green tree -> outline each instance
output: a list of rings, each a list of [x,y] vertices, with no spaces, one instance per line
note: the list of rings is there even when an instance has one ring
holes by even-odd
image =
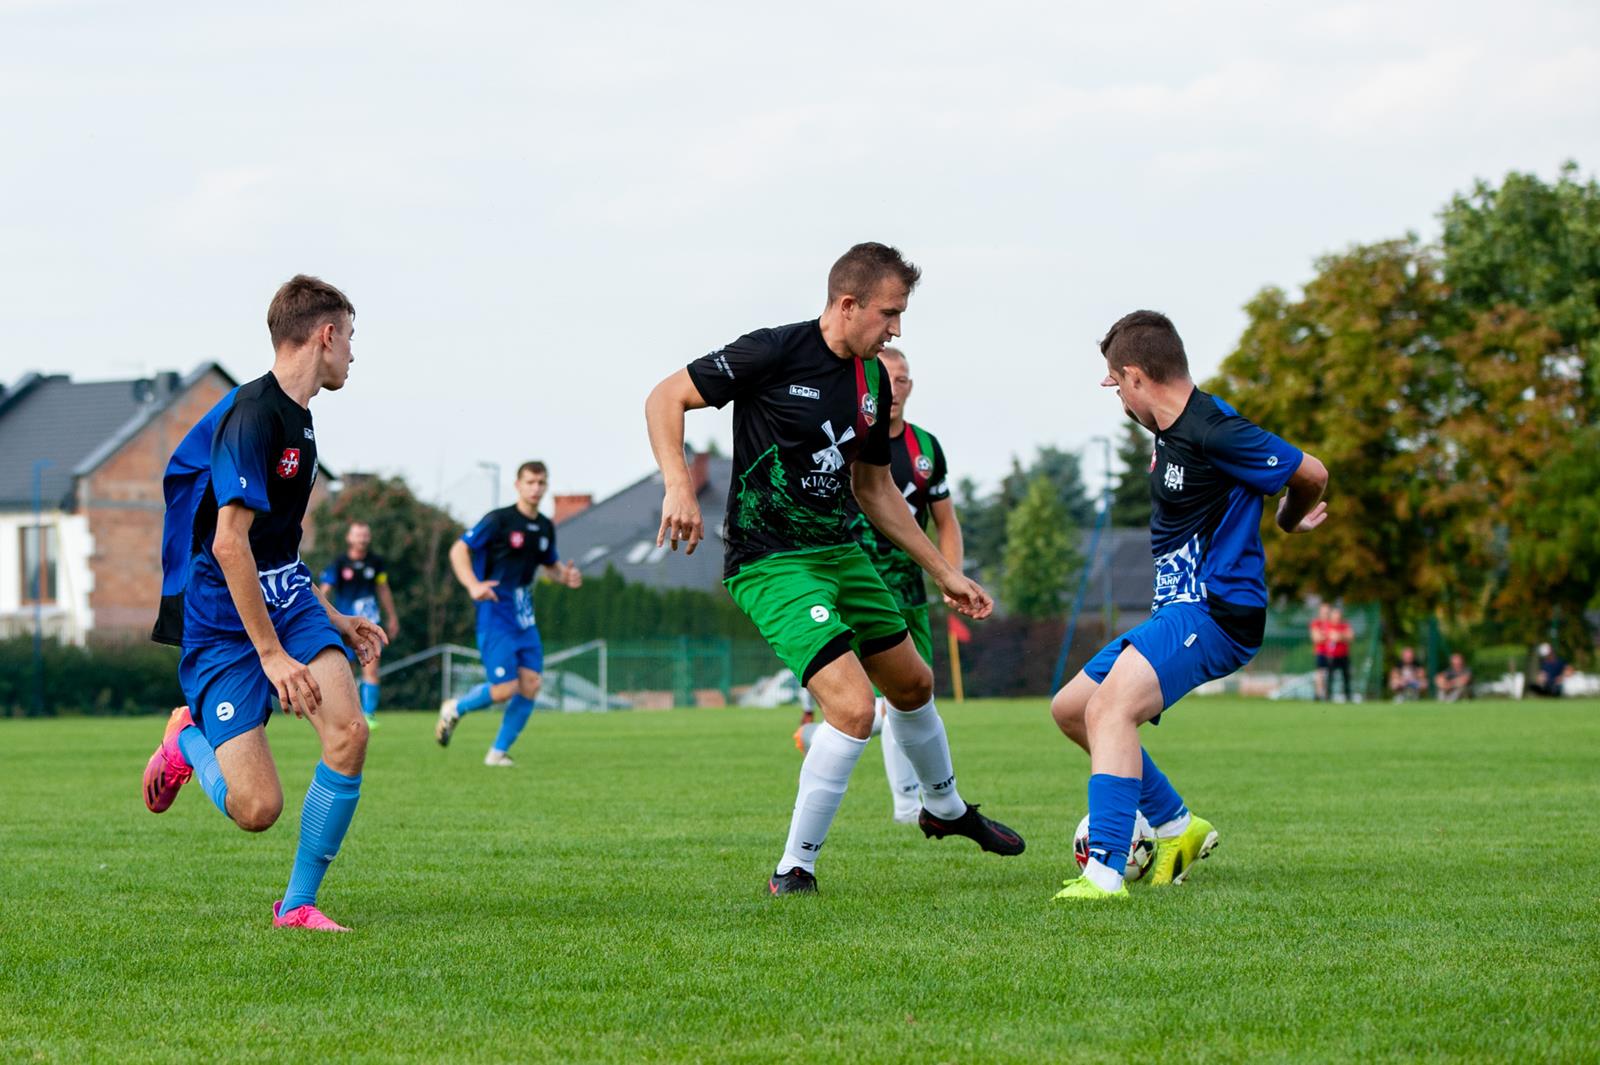
[[[1069,584],[1081,563],[1075,546],[1078,527],[1067,504],[1062,500],[1056,486],[1042,474],[1030,480],[1019,503],[1007,515],[1004,561],[1003,596],[1006,608],[1012,614],[1035,619],[1057,617],[1063,612]]]
[[[1112,525],[1122,527],[1148,527],[1151,516],[1151,504],[1148,474],[1153,448],[1152,435],[1140,425],[1130,420],[1125,422],[1122,437],[1117,446],[1117,459],[1121,471],[1113,491],[1111,519]]]

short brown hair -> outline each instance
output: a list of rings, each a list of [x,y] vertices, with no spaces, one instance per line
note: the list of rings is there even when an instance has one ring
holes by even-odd
[[[531,460],[521,464],[518,468],[516,478],[520,479],[524,473],[542,474],[548,477],[548,469],[544,462],[536,460]]]
[[[1136,366],[1154,382],[1159,383],[1188,375],[1189,369],[1183,342],[1170,319],[1156,311],[1138,310],[1124,316],[1112,326],[1100,344],[1101,351],[1114,367]]]
[[[906,286],[908,293],[914,289],[920,279],[921,270],[906,260],[896,248],[875,242],[865,242],[853,246],[833,264],[828,277],[828,302],[830,306],[846,294],[862,301],[869,299],[879,281],[886,277],[896,277]]]
[[[878,357],[880,361],[886,358],[893,360],[897,360],[909,370],[909,360],[903,351],[897,347],[889,346],[885,346],[879,353]]]
[[[350,300],[337,288],[315,277],[298,273],[279,288],[269,305],[267,323],[274,348],[305,343],[313,331],[334,315],[346,313],[353,317],[355,310]]]

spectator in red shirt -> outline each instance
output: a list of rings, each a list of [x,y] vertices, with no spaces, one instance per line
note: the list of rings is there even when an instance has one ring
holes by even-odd
[[[1344,617],[1341,609],[1335,607],[1331,609],[1326,638],[1328,660],[1327,695],[1331,699],[1334,693],[1334,677],[1342,677],[1344,702],[1352,701],[1350,674],[1350,651],[1353,640],[1353,628]]]
[[[1331,612],[1331,605],[1323,602],[1309,624],[1309,634],[1314,650],[1316,666],[1314,674],[1314,697],[1318,702],[1328,698],[1328,674],[1329,664],[1328,630]]]

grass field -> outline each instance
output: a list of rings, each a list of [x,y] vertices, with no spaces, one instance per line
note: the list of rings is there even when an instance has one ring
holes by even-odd
[[[782,847],[798,764],[790,711],[711,710],[535,717],[518,747],[514,771],[481,766],[498,715],[469,716],[448,752],[430,742],[431,715],[387,714],[371,748],[360,810],[320,901],[356,934],[331,937],[269,929],[269,905],[283,890],[315,750],[308,726],[280,718],[270,729],[290,800],[280,825],[258,837],[236,831],[193,786],[160,818],[143,810],[137,782],[161,720],[0,721],[0,1057],[8,1060],[839,1061],[1596,1060],[1600,1044],[1600,703],[1341,707],[1192,699],[1147,739],[1188,802],[1219,826],[1221,848],[1179,889],[1135,888],[1131,905],[1064,909],[1048,900],[1072,865],[1070,832],[1083,812],[1086,761],[1055,734],[1039,701],[946,707],[962,792],[1028,837],[1026,854],[1006,860],[890,822],[877,740],[862,761],[819,868],[821,897],[768,899],[763,883]]]

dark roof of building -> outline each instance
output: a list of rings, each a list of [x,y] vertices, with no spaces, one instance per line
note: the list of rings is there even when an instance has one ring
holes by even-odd
[[[705,460],[705,480],[697,494],[708,539],[691,555],[654,545],[660,525],[663,490],[660,472],[652,473],[562,522],[558,530],[558,547],[562,558],[578,565],[586,575],[599,575],[612,565],[626,581],[664,588],[716,589],[721,585],[723,558],[722,530],[727,495],[733,474],[732,460],[718,456],[699,456]]]
[[[1091,569],[1084,601],[1088,610],[1105,600],[1105,582],[1109,566],[1111,602],[1120,610],[1148,609],[1153,595],[1154,570],[1149,529],[1142,527],[1104,529]],[[1079,546],[1080,553],[1087,558],[1093,535],[1092,528],[1083,531]],[[1076,574],[1071,587],[1076,588]]]
[[[65,375],[28,374],[0,398],[0,454],[7,457],[0,465],[0,508],[17,509],[34,505],[34,469],[39,462],[40,498],[44,507],[69,509],[76,477],[94,468],[212,367],[225,374],[215,363],[204,363],[185,378],[174,372],[138,379],[76,383]]]

